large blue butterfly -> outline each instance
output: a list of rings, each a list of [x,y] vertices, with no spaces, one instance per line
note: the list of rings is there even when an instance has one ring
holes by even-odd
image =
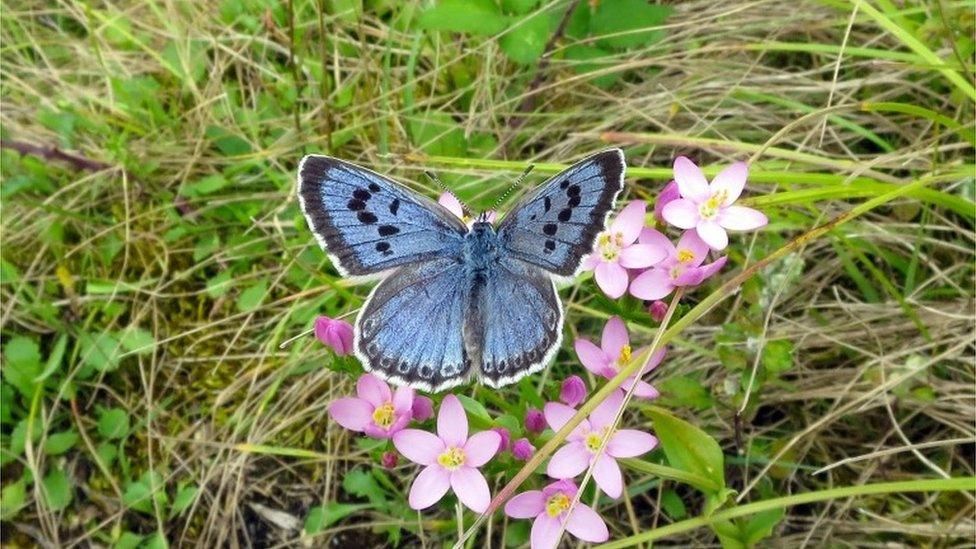
[[[342,276],[382,275],[382,279],[369,296],[356,321],[354,351],[366,369],[394,383],[435,392],[464,383],[474,372],[488,386],[501,387],[542,369],[558,349],[562,335],[563,313],[554,280],[575,275],[605,222],[622,187],[625,166],[622,151],[614,148],[588,157],[555,176],[527,196],[496,227],[480,217],[470,228],[444,207],[379,174],[327,156],[307,155],[299,165],[298,196],[309,226]]]

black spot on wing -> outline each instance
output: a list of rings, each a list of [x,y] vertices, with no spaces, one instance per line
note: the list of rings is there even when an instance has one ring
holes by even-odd
[[[564,208],[559,212],[558,217],[559,221],[566,222],[570,220],[572,212],[572,208]]]
[[[361,223],[366,224],[371,224],[376,223],[378,219],[376,215],[366,210],[357,212],[357,218]]]
[[[544,253],[548,253],[546,254],[552,253],[555,249],[555,243],[553,240],[547,239],[544,244]]]
[[[567,195],[571,197],[575,196],[579,196],[581,192],[581,187],[575,184],[570,186],[567,190]]]
[[[546,196],[545,198],[544,196],[544,211],[547,212],[550,210],[551,206],[551,201],[550,197]]]
[[[391,203],[389,207],[389,210],[391,214],[396,215],[400,205],[400,200],[398,199],[394,199]]]
[[[356,199],[351,199],[347,204],[348,208],[353,211],[360,211],[366,209],[366,204],[364,201]]]
[[[392,255],[393,251],[392,251],[390,243],[385,241],[379,241],[375,246],[375,250],[386,255]]]
[[[354,190],[352,194],[355,199],[363,201],[367,201],[371,198],[371,194],[367,190],[360,188]]]
[[[546,235],[551,236],[555,235],[558,229],[557,225],[553,223],[548,223],[543,226],[543,231]]]
[[[378,184],[374,183],[370,183],[369,186],[369,190],[373,192],[374,193],[378,193],[381,189],[381,188]]]
[[[394,235],[400,232],[400,229],[394,226],[390,225],[379,225],[378,232],[380,236],[386,237]]]

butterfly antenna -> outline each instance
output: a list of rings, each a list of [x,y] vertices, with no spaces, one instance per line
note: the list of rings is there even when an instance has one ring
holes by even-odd
[[[430,171],[424,171],[425,176],[444,191],[452,195],[458,202],[461,206],[465,214],[470,217],[474,217],[471,210],[466,203],[460,200],[460,198],[439,179],[436,174]]]
[[[517,188],[534,169],[534,164],[529,164],[521,174],[497,200],[492,208],[493,210],[497,210],[508,196]]]

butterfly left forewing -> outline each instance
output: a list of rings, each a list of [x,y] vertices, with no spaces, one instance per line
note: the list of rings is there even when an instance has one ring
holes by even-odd
[[[503,219],[498,230],[500,242],[510,256],[544,269],[554,275],[565,277],[576,274],[583,256],[591,252],[595,238],[605,227],[606,220],[623,185],[624,163],[622,152],[618,149],[610,149],[586,158],[553,177],[522,201]]]
[[[492,387],[501,387],[542,369],[558,349],[562,333],[563,312],[552,278],[541,269],[512,258],[504,258],[499,261],[493,269],[475,283],[475,289],[472,293],[468,319],[465,328],[465,341],[481,381]]]
[[[458,257],[467,228],[461,221],[437,203],[412,191],[390,179],[355,165],[326,156],[308,155],[302,161],[299,168],[298,193],[302,209],[313,233],[342,275],[370,275],[402,265],[444,257]]]

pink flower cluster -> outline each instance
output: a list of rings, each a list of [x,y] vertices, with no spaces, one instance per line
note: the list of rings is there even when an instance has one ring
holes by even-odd
[[[705,264],[709,250],[720,251],[726,248],[729,241],[727,231],[747,231],[765,226],[768,222],[765,215],[751,208],[734,205],[744,188],[748,173],[746,163],[738,162],[724,169],[709,183],[700,169],[689,159],[679,156],[674,163],[674,181],[663,189],[655,203],[654,216],[659,223],[667,223],[685,231],[676,245],[659,231],[644,226],[647,206],[643,201],[635,200],[625,206],[607,230],[598,236],[593,252],[583,261],[584,270],[593,270],[597,284],[607,296],[616,299],[628,292],[639,299],[658,300],[668,295],[678,287],[697,286],[721,269],[727,260],[724,256],[711,263]]]

